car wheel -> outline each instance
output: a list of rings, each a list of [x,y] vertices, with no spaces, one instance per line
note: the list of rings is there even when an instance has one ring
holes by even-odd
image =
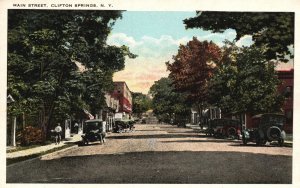
[[[268,140],[275,141],[279,139],[281,139],[281,131],[278,127],[274,126],[270,127],[269,127],[267,131],[267,136]]]
[[[237,133],[236,129],[232,127],[230,127],[227,132],[228,137],[234,139],[236,137],[236,133]]]

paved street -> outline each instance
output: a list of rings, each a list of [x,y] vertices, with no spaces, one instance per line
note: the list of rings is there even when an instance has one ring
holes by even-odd
[[[280,147],[268,145],[259,147],[252,145],[242,146],[241,141],[235,140],[216,139],[197,132],[195,130],[187,128],[179,128],[169,125],[136,125],[136,131],[129,133],[111,133],[108,135],[107,142],[103,145],[96,143],[85,146],[77,146],[62,152],[58,152],[44,156],[40,159],[35,159],[11,165],[7,167],[7,183],[27,183],[31,182],[38,183],[197,183],[216,183],[220,184],[227,183],[292,183],[292,148],[288,147]]]

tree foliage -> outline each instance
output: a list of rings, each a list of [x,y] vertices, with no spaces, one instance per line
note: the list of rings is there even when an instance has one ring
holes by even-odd
[[[187,45],[180,45],[177,55],[173,57],[174,63],[166,62],[167,68],[170,72],[169,76],[173,82],[176,90],[186,94],[190,103],[200,104],[207,100],[207,83],[212,74],[214,68],[215,62],[218,62],[221,54],[220,48],[214,43],[205,41],[201,42],[196,38],[194,36],[193,40],[188,42]]]
[[[175,91],[175,89],[170,78],[161,78],[160,80],[156,81],[155,81],[154,85],[151,86],[149,93],[153,98],[152,101],[152,105],[154,114],[161,120],[168,123],[175,117],[187,117],[190,111],[190,107],[186,102],[185,104],[186,99],[186,95]]]
[[[138,115],[136,116],[141,117],[142,113],[143,113],[151,109],[152,104],[152,101],[149,96],[146,95],[142,93],[134,92],[132,93],[133,101],[133,114]]]
[[[233,29],[237,32],[236,39],[237,40],[246,35],[251,35],[255,45],[264,49],[263,54],[268,60],[277,59],[284,62],[288,62],[287,55],[291,58],[293,58],[293,52],[290,51],[289,48],[294,46],[294,13],[290,12],[228,12],[198,11],[196,16],[192,18],[186,19],[184,21],[186,28],[199,28],[210,31],[215,32],[223,32],[227,29]]]
[[[239,48],[233,44],[227,44],[223,49],[223,55],[212,78],[209,83],[209,95],[210,103],[214,104],[217,106],[221,107],[222,111],[226,113],[243,113],[248,112],[253,114],[257,113],[274,112],[278,112],[282,103],[282,97],[277,92],[277,87],[280,82],[277,77],[275,69],[274,70],[275,64],[272,62],[267,62],[261,49],[254,46],[250,47],[245,47]]]
[[[78,109],[87,108],[95,113],[104,103],[104,93],[110,90],[112,86],[112,77],[113,73],[124,68],[125,56],[134,57],[126,46],[119,47],[106,45],[106,40],[116,19],[121,17],[121,11],[93,11],[75,10],[71,11],[59,10],[8,10],[8,93],[14,97],[16,102],[9,106],[9,113],[17,113],[24,112],[36,114],[40,117],[38,122],[45,133],[53,120],[60,121],[75,113]],[[78,66],[73,61],[79,61],[85,69],[85,72],[78,72]]]

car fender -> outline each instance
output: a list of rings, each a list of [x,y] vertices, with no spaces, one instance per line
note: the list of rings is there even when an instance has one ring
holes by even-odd
[[[285,139],[286,137],[286,133],[283,129],[281,132],[281,138]]]

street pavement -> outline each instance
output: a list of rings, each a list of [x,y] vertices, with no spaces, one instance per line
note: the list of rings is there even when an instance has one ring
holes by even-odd
[[[206,136],[195,129],[181,128],[169,125],[153,125],[136,125],[136,129],[134,132],[122,133],[112,133],[108,136],[106,144],[94,143],[87,146],[76,146],[61,152],[55,152],[36,159],[22,162],[7,166],[7,183],[126,183],[145,183],[149,184],[156,183],[217,184],[233,184],[262,183],[267,184],[271,183],[288,184],[292,183],[292,155],[293,149],[290,147],[278,147],[274,145],[258,146],[251,144],[244,146],[239,140],[217,139]]]

